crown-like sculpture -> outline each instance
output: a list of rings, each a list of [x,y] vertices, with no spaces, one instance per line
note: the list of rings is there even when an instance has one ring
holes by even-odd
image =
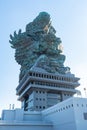
[[[51,73],[60,73],[64,74],[69,72],[70,70],[70,68],[68,67],[64,67],[65,56],[62,53],[62,49],[61,42],[60,38],[56,37],[55,33],[56,33],[55,29],[54,28],[51,24],[51,19],[49,14],[45,12],[41,12],[33,21],[26,25],[26,29],[25,32],[21,32],[21,28],[18,33],[18,35],[15,30],[14,35],[15,36],[10,35],[10,42],[12,46],[10,47],[15,48],[15,58],[19,65],[20,64],[21,66],[19,80],[20,81],[23,77],[29,70],[34,68],[35,67],[40,68],[45,71]]]

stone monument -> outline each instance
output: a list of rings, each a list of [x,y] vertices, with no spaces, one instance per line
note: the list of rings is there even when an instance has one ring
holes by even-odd
[[[40,111],[47,108],[52,106],[74,95],[74,94],[78,91],[74,89],[80,84],[78,82],[79,78],[77,78],[72,74],[70,72],[70,68],[64,66],[65,57],[66,56],[62,54],[63,49],[62,48],[61,40],[60,38],[56,36],[56,31],[52,25],[50,16],[49,14],[45,12],[41,12],[33,21],[26,25],[26,29],[24,33],[23,31],[22,33],[21,28],[18,33],[14,32],[14,36],[10,35],[10,39],[11,47],[15,49],[15,58],[16,60],[21,66],[20,70],[19,83],[18,87],[16,89],[17,93],[15,94],[19,95],[19,99],[22,103],[22,107],[25,111],[30,110]]]
[[[17,62],[21,65],[20,72],[19,80],[19,84],[16,89],[16,94],[19,96],[18,99],[22,104],[20,109],[4,110],[3,109],[2,116],[2,117],[0,121],[0,130],[34,130],[87,130],[87,100],[86,98],[78,97],[74,97],[72,96],[78,92],[79,91],[75,89],[79,86],[78,80],[79,82],[79,78],[75,77],[75,75],[70,72],[70,68],[64,66],[65,57],[62,53],[62,47],[60,38],[56,37],[56,32],[54,28],[51,23],[51,19],[49,14],[45,12],[41,12],[31,23],[27,24],[25,32],[19,31],[18,33],[14,32],[14,36],[10,35],[10,42],[12,46],[15,50],[15,58]]]
[[[21,32],[21,28],[18,33],[14,32],[14,36],[10,35],[10,42],[12,46],[11,47],[15,49],[15,58],[18,63],[19,64],[21,65],[19,81],[23,78],[23,77],[28,71],[29,70],[34,68],[32,67],[37,67],[41,68],[45,71],[49,72],[50,73],[59,73],[64,74],[70,71],[70,68],[68,67],[64,67],[65,56],[62,53],[63,50],[62,49],[61,39],[60,38],[56,36],[56,31],[52,25],[50,16],[49,14],[45,12],[41,12],[33,21],[26,25],[26,29],[25,32]]]

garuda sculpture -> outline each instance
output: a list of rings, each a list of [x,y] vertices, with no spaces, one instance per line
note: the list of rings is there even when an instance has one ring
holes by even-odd
[[[47,72],[52,73],[59,73],[64,74],[69,72],[70,70],[70,68],[68,67],[64,67],[65,56],[62,53],[62,49],[61,42],[60,38],[56,37],[55,33],[57,32],[51,24],[51,20],[50,15],[46,12],[41,12],[33,21],[26,25],[26,29],[25,32],[21,32],[21,28],[18,33],[18,35],[15,30],[14,35],[15,36],[10,35],[10,39],[12,39],[8,42],[10,42],[12,46],[11,47],[15,49],[15,58],[19,65],[20,64],[21,66],[20,71],[19,82],[23,77],[29,70],[34,68],[35,67],[41,68],[42,69]]]

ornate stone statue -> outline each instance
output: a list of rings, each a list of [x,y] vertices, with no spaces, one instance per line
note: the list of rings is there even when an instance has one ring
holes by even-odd
[[[69,72],[70,70],[70,68],[68,67],[64,67],[65,56],[62,53],[62,49],[61,42],[60,38],[56,37],[55,33],[57,32],[51,24],[51,19],[49,14],[45,12],[41,12],[32,22],[26,25],[26,29],[25,32],[21,32],[21,30],[19,30],[18,34],[15,32],[14,31],[14,36],[10,35],[10,42],[12,46],[10,47],[15,48],[15,58],[18,63],[19,64],[21,65],[19,81],[23,78],[23,77],[29,70],[34,68],[35,67],[41,68],[42,69],[50,73],[60,73],[64,74]]]

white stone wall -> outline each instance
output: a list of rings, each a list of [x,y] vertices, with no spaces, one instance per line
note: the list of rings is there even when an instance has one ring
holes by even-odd
[[[45,110],[41,112],[37,112],[33,111],[29,112],[29,111],[26,112],[21,109],[9,110],[4,110],[2,114],[2,120],[0,122],[0,130],[33,130],[87,130],[87,99],[82,98],[78,98],[74,97],[75,98],[71,98],[59,103],[56,105]]]
[[[79,98],[81,99],[77,98],[78,99],[74,98],[77,100],[73,100],[74,106],[74,111],[76,122],[77,130],[87,130],[87,98],[83,99],[85,98]],[[84,114],[86,114],[86,118],[85,120]]]
[[[34,112],[30,111],[32,112],[26,112],[28,111],[25,112],[21,109],[17,109],[13,110],[3,110],[2,116],[2,120],[0,122],[0,130],[53,130],[53,126],[51,122],[48,122],[42,121],[42,117],[41,112]]]
[[[4,123],[0,123],[0,130],[53,130],[53,128],[51,124],[44,123],[40,122],[26,122],[28,123],[20,122],[2,122]]]
[[[84,114],[84,112],[87,113],[87,99],[79,98],[71,98],[58,104],[50,108],[47,108],[49,109],[43,111],[42,114],[45,121],[51,121],[53,123],[54,129],[55,130],[87,130],[87,120],[84,120],[83,112]]]

